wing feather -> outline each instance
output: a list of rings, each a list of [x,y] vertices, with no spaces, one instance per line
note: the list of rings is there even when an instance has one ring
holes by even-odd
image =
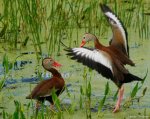
[[[112,63],[110,59],[109,58],[109,54],[106,53],[106,52],[98,50],[85,48],[70,48],[65,50],[68,51],[67,55],[72,56],[71,59],[76,60],[84,65],[88,66],[89,68],[94,69],[105,77],[107,78],[111,78],[112,80],[113,76],[113,72]]]
[[[114,27],[111,22],[115,22],[117,26],[118,27],[120,32],[119,32],[122,37],[122,38],[119,39],[120,41],[121,39],[122,45],[121,43],[117,41],[117,38],[115,38],[113,37],[110,42],[110,45],[114,46],[120,50],[120,49],[124,52],[129,56],[129,49],[128,44],[127,33],[126,29],[121,21],[112,11],[109,7],[104,4],[100,4],[100,6],[104,14],[108,20],[112,27]],[[118,31],[117,34],[118,36]]]

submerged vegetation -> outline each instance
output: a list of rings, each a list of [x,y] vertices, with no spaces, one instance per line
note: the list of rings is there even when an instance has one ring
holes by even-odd
[[[35,54],[35,67],[30,72],[36,73],[36,77],[43,80],[42,74],[43,72],[40,68],[41,62],[41,58],[48,56],[54,56],[57,60],[60,56],[60,60],[66,58],[66,57],[61,56],[65,54],[63,50],[64,47],[63,44],[67,46],[72,47],[79,46],[80,40],[82,35],[86,32],[90,32],[95,34],[102,39],[109,36],[110,38],[110,27],[107,22],[99,7],[100,2],[104,3],[110,6],[120,18],[124,24],[127,29],[129,37],[129,42],[136,42],[138,47],[142,41],[147,41],[150,37],[150,14],[149,6],[150,2],[147,0],[119,0],[121,1],[113,0],[44,0],[0,0],[0,39],[1,47],[0,52],[1,56],[0,60],[2,65],[2,73],[0,70],[0,105],[5,99],[5,94],[2,89],[8,86],[5,86],[5,81],[11,78],[10,74],[15,72],[11,70],[16,66],[14,64],[17,60],[25,55],[24,50],[29,52]],[[0,107],[0,118],[7,119],[23,119],[27,118],[48,119],[54,118],[63,119],[70,118],[70,119],[78,117],[90,119],[93,118],[104,118],[106,114],[104,110],[108,110],[106,109],[112,110],[111,103],[105,103],[108,99],[116,100],[118,92],[114,93],[108,81],[106,84],[103,81],[104,89],[104,94],[100,91],[99,87],[97,88],[99,95],[101,92],[102,96],[94,96],[93,92],[94,86],[93,81],[95,77],[90,69],[86,68],[82,69],[75,69],[80,70],[81,82],[77,80],[70,85],[75,85],[74,87],[79,88],[78,93],[76,89],[72,94],[70,87],[66,85],[65,95],[62,99],[58,99],[55,93],[53,93],[53,99],[57,108],[54,110],[49,110],[49,106],[42,105],[37,114],[36,110],[35,112],[34,101],[32,101],[25,103],[20,100],[14,100],[14,104],[15,108],[11,113],[5,107],[3,108]],[[144,84],[145,80],[148,75],[148,70],[146,74],[142,83],[136,83],[130,90],[129,98],[124,102],[123,109],[125,112],[127,108],[132,106],[134,102],[135,103],[140,104],[140,102],[145,95],[148,89]],[[72,102],[67,105],[62,105],[61,102],[63,98],[67,98]],[[140,112],[141,115],[150,118],[149,112],[145,109]],[[13,52],[18,52],[13,54],[13,58],[8,56]],[[136,34],[136,37],[132,36],[132,34]],[[8,96],[11,100],[12,92],[10,97]],[[94,109],[92,105],[96,105]],[[77,66],[72,65],[73,68]],[[68,64],[65,63],[67,68]],[[76,77],[70,77],[75,79]],[[65,67],[64,69],[68,71]],[[26,88],[30,88],[29,86]],[[125,118],[126,116],[122,117]]]

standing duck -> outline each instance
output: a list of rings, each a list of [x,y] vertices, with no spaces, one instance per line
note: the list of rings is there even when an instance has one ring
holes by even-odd
[[[44,69],[52,73],[52,78],[48,79],[49,80],[44,80],[39,83],[26,98],[27,99],[35,99],[37,100],[36,107],[37,109],[39,106],[39,102],[43,102],[42,103],[46,100],[50,102],[51,103],[51,107],[49,108],[53,108],[54,103],[52,97],[52,92],[55,87],[56,92],[55,92],[58,97],[62,92],[63,92],[65,83],[64,80],[59,72],[54,68],[59,67],[62,65],[60,64],[52,59],[53,58],[44,58],[42,62],[42,67],[43,65]]]
[[[112,27],[113,33],[113,37],[111,41],[109,46],[105,46],[101,44],[96,36],[92,34],[88,33],[86,33],[83,37],[81,45],[80,44],[81,48],[71,48],[65,49],[68,51],[67,55],[72,56],[71,59],[76,60],[84,65],[88,66],[89,68],[94,69],[103,76],[107,78],[107,79],[111,79],[117,86],[119,91],[119,96],[114,110],[112,111],[115,112],[119,111],[121,102],[123,97],[124,89],[124,88],[123,84],[126,83],[133,81],[142,81],[142,79],[130,73],[130,72],[123,66],[127,64],[131,66],[135,66],[135,65],[129,58],[129,51],[127,41],[127,37],[123,27],[120,21],[111,11],[106,5],[102,5],[102,4],[100,5],[102,10],[109,20],[110,23]],[[93,41],[94,43],[95,48],[94,49],[83,47],[88,41]]]

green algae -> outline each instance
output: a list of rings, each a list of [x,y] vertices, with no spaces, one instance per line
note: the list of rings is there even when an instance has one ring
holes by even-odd
[[[22,70],[10,70],[10,71],[6,78],[9,80],[14,79],[18,81],[17,83],[13,84],[6,85],[2,90],[0,94],[0,117],[2,116],[3,110],[7,113],[11,115],[13,114],[16,108],[14,102],[15,99],[21,103],[21,107],[27,118],[34,115],[34,109],[35,101],[31,101],[24,98],[30,93],[30,92],[38,82],[21,82],[20,79],[25,78],[38,77],[42,80],[43,79],[42,75],[44,76],[48,74],[41,66],[42,57],[51,56],[63,65],[59,70],[61,72],[65,79],[66,84],[71,84],[67,88],[69,92],[65,91],[60,97],[60,101],[64,107],[63,114],[62,114],[64,118],[73,119],[79,118],[83,119],[87,118],[86,105],[86,98],[81,100],[81,93],[80,89],[83,88],[83,92],[85,93],[86,88],[86,83],[83,77],[85,66],[74,61],[73,61],[65,55],[64,47],[57,41],[59,40],[68,46],[78,47],[81,41],[83,34],[88,31],[94,32],[98,37],[101,42],[106,45],[108,44],[111,34],[111,30],[104,27],[108,27],[107,23],[103,19],[102,21],[103,17],[100,13],[100,21],[98,19],[95,23],[96,16],[91,19],[86,21],[87,17],[92,16],[91,10],[95,7],[96,11],[94,11],[98,14],[96,6],[88,1],[87,4],[89,3],[93,5],[92,7],[87,7],[84,12],[90,11],[89,15],[85,16],[85,20],[81,21],[77,19],[81,17],[80,14],[73,17],[74,20],[70,21],[70,25],[69,28],[63,25],[59,27],[58,25],[63,24],[63,21],[59,22],[55,20],[56,29],[52,30],[49,28],[42,30],[41,36],[35,36],[42,38],[37,43],[32,39],[32,35],[29,30],[26,35],[22,34],[20,41],[22,43],[18,43],[16,49],[12,48],[10,44],[6,42],[2,42],[0,45],[0,62],[2,63],[3,58],[4,54],[7,54],[9,62],[13,63],[16,61],[21,61],[23,60],[30,61],[33,63],[25,65]],[[145,96],[139,101],[141,102],[134,101],[133,104],[129,105],[129,108],[123,106],[126,102],[130,96],[132,90],[136,84],[136,81],[129,84],[125,84],[125,93],[120,113],[112,114],[113,106],[115,105],[115,101],[113,99],[114,95],[118,88],[110,81],[104,78],[95,71],[91,71],[93,72],[89,75],[93,78],[86,80],[90,80],[91,88],[91,100],[90,108],[97,110],[94,112],[91,111],[91,117],[95,119],[100,118],[112,118],[116,119],[125,118],[149,118],[150,107],[149,102],[150,93],[149,83],[150,83],[149,79],[150,75],[149,72],[143,87],[136,93],[139,97],[146,86],[147,90]],[[130,72],[142,78],[145,76],[145,72],[150,69],[150,41],[144,37],[145,38],[139,38],[139,34],[143,37],[142,32],[146,31],[141,31],[133,30],[132,26],[128,28],[129,41],[130,53],[130,58],[136,63],[136,67],[131,67],[127,66]],[[102,111],[98,109],[98,105],[105,95],[104,91],[107,80],[109,83],[110,90],[103,106]],[[52,115],[51,119],[52,118],[58,118],[57,111],[54,115],[48,111],[43,113],[48,117],[48,115]],[[22,45],[28,34],[29,38],[26,46],[22,47]],[[105,24],[98,24],[99,29],[94,28],[90,26],[96,25],[97,22],[101,22]],[[80,22],[84,24],[87,28],[80,28]],[[42,49],[42,55],[40,54],[37,59],[37,54],[40,50],[38,50]],[[67,38],[62,38],[63,32],[67,36]],[[94,44],[90,43],[86,45],[90,47]],[[68,13],[63,12],[60,8],[60,13],[66,14]],[[121,17],[128,23],[122,14]],[[55,17],[60,18],[58,13]],[[147,6],[145,11],[149,12]],[[148,21],[147,25],[149,28],[150,24]],[[40,43],[39,49],[38,49],[36,48]],[[73,26],[78,24],[77,28]],[[1,73],[0,78],[4,76]],[[52,25],[46,22],[47,25]],[[146,19],[150,18],[148,15]],[[140,20],[137,24],[141,23]],[[72,5],[72,9],[75,9]],[[65,17],[61,17],[62,20]],[[66,106],[68,103],[69,107]],[[51,22],[55,21],[53,19]],[[82,13],[83,12],[78,9]],[[28,109],[29,103],[30,105]],[[59,30],[64,29],[66,30]],[[28,54],[21,54],[26,53]],[[35,26],[32,27],[35,28]]]
[[[61,56],[54,55],[54,58],[58,61],[63,65],[59,70],[62,74],[63,75],[67,74],[66,78],[65,79],[66,84],[70,84],[72,85],[68,88],[70,96],[70,98],[67,93],[68,92],[64,92],[60,97],[62,103],[63,105],[63,100],[68,99],[71,101],[70,105],[75,105],[74,110],[76,109],[78,111],[73,111],[74,113],[68,114],[65,110],[63,116],[65,117],[72,118],[76,118],[77,115],[82,115],[83,119],[86,118],[84,110],[79,108],[80,94],[80,86],[85,87],[85,82],[83,79],[83,72],[84,68],[81,64],[77,63],[66,56],[66,52],[62,50],[61,55]],[[103,116],[101,117],[106,118],[112,117],[113,118],[122,117],[122,118],[126,117],[125,115],[129,113],[129,117],[135,116],[140,117],[139,113],[141,113],[141,117],[143,114],[143,110],[146,109],[148,113],[149,111],[149,80],[147,80],[146,80],[142,89],[139,91],[137,95],[140,96],[144,87],[147,87],[147,91],[145,95],[141,100],[138,104],[138,102],[135,102],[128,108],[121,107],[121,112],[114,114],[112,112],[112,107],[115,103],[113,100],[113,96],[115,93],[117,89],[117,88],[110,80],[109,83],[110,91],[108,97],[110,98],[106,99],[106,100],[104,105],[108,105],[109,109],[105,108],[103,112],[101,112],[99,116]],[[2,89],[3,96],[1,98],[1,107],[6,107],[5,111],[11,113],[13,109],[14,111],[15,109],[14,104],[14,100],[18,100],[22,105],[26,105],[31,101],[24,98],[29,94],[31,89],[33,89],[36,84],[34,83],[23,83],[19,82],[21,83],[12,84],[7,86]],[[149,47],[150,43],[149,40],[144,40],[146,41],[143,41],[141,46],[135,47],[134,42],[132,43],[131,41],[130,49],[131,59],[136,62],[136,67],[127,67],[131,72],[143,78],[148,67],[148,71],[149,69],[150,65],[149,61],[150,57],[149,52]],[[39,68],[41,73],[46,73],[43,69],[41,65],[38,66],[38,61],[37,63],[35,54],[29,54],[23,56],[16,60],[24,60],[24,59],[33,61],[33,63],[25,66],[24,69],[16,71],[12,71],[9,77],[13,78],[17,80],[18,80],[23,77],[29,77],[36,76],[35,71]],[[102,99],[104,94],[105,86],[107,79],[104,78],[96,72],[92,71],[91,87],[92,92],[91,103],[91,107],[96,108],[95,105]],[[131,91],[136,83],[137,82],[133,82],[129,84],[125,84],[125,94],[124,99],[122,104],[125,103],[129,96]],[[94,118],[98,118],[97,113],[93,112],[91,114],[93,119]],[[15,54],[14,53],[8,53],[8,60],[10,56]],[[26,106],[24,106],[24,110],[26,113]],[[35,101],[33,101],[33,104],[35,104]],[[83,101],[83,105],[85,106],[85,104]],[[149,75],[149,72],[147,78],[148,79]],[[15,56],[13,56],[14,58],[15,60]],[[12,57],[11,60],[13,61]],[[30,113],[31,114],[32,110]]]

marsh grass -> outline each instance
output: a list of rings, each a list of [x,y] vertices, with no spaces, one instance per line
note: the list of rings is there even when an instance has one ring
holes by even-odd
[[[105,101],[110,89],[109,87],[109,83],[107,81],[107,84],[105,86],[105,91],[103,99],[99,102],[99,105],[98,110],[101,111],[104,105]]]
[[[9,62],[8,57],[6,54],[4,54],[3,59],[3,64],[2,62],[3,68],[3,70],[4,74],[2,79],[1,77],[0,84],[0,94],[1,92],[1,91],[5,83],[7,76],[9,72],[12,68],[12,63]]]
[[[92,92],[91,83],[92,73],[91,75],[92,70],[90,68],[89,70],[90,76],[88,80],[87,75],[86,69],[84,69],[83,80],[85,80],[85,99],[84,97],[85,102],[86,116],[87,119],[91,119],[92,118],[91,111],[91,94]]]
[[[52,93],[52,98],[54,102],[56,108],[54,110],[50,110],[49,107],[50,106],[46,107],[43,105],[41,105],[41,109],[36,112],[35,111],[35,107],[32,105],[34,105],[32,101],[30,102],[25,106],[19,101],[15,100],[14,102],[15,108],[14,112],[11,114],[5,111],[5,108],[2,113],[3,119],[24,119],[28,118],[33,119],[51,119],[55,118],[60,119],[65,119],[65,115],[66,113],[71,116],[72,115],[76,113],[76,109],[79,105],[79,110],[83,110],[81,111],[85,112],[85,118],[87,119],[91,119],[92,117],[91,107],[92,107],[91,103],[93,99],[92,97],[91,99],[92,89],[91,80],[93,75],[91,69],[85,68],[84,67],[83,76],[83,83],[80,87],[80,95],[79,102],[73,103],[68,107],[65,107],[65,105],[62,109],[62,104],[61,106],[60,101],[57,96],[54,89]],[[145,89],[142,88],[145,81],[147,77],[148,71],[147,71],[142,83],[136,83],[131,92],[130,95],[129,99],[126,100],[123,106],[124,106],[124,109],[128,108],[128,107],[133,105],[133,101],[137,99],[137,103],[140,103],[141,98],[144,96],[147,90],[147,87],[143,88]],[[103,118],[104,116],[104,112],[103,114],[102,109],[105,104],[105,102],[111,91],[111,89],[108,82],[107,82],[105,86],[105,89],[103,98],[99,101],[98,111],[96,114],[98,119],[99,118]],[[72,99],[70,98],[73,96],[68,90],[66,86],[65,88],[68,98]],[[143,89],[142,93],[140,96],[136,96],[136,94],[142,89]],[[148,115],[145,109],[144,115]]]
[[[0,20],[2,28],[0,31],[0,38],[2,38],[10,44],[12,48],[21,48],[27,44],[29,38],[31,40],[34,48],[36,52],[42,53],[42,44],[46,44],[48,51],[49,56],[54,52],[59,53],[61,49],[60,40],[61,42],[65,33],[66,37],[64,42],[68,44],[67,45],[71,47],[74,40],[78,46],[79,40],[79,32],[84,29],[85,32],[90,32],[96,34],[100,36],[106,35],[109,27],[103,14],[100,10],[99,5],[99,1],[97,0],[92,1],[78,0],[73,1],[69,0],[65,1],[66,0],[55,0],[49,1],[31,0],[33,1],[27,0],[21,0],[23,1],[17,0],[12,1],[10,0],[3,0],[2,4],[3,10]],[[114,0],[114,2],[110,2],[110,0],[102,0],[101,2],[109,5],[113,10],[121,19],[127,28],[131,28],[135,31],[139,31],[139,37],[143,39],[149,39],[149,24],[148,15],[144,15],[145,10],[144,7],[144,1],[139,1],[133,0],[129,3],[125,3],[124,1],[117,2],[119,1]],[[22,42],[23,46],[19,46],[20,42]],[[75,30],[76,37],[73,36]],[[39,54],[37,53],[37,57],[39,60]]]
[[[135,86],[133,88],[130,94],[130,96],[125,102],[123,105],[126,109],[127,108],[131,106],[132,104],[133,106],[133,103],[135,100],[139,103],[142,97],[144,97],[146,93],[147,89],[147,87],[146,87],[143,88],[144,87],[143,86],[148,74],[148,68],[147,71],[144,77],[142,82],[139,83],[138,81]],[[137,94],[141,89],[142,91],[142,87],[143,89],[142,94],[141,92],[140,96],[137,96]]]
[[[4,42],[5,51],[7,49],[6,45],[9,45],[11,49],[21,49],[27,47],[28,45],[32,45],[36,53],[36,57],[39,63],[41,55],[43,54],[43,44],[47,51],[45,54],[51,55],[55,53],[60,54],[62,46],[61,45],[61,41],[65,44],[70,47],[79,46],[80,33],[81,31],[93,33],[101,37],[107,36],[110,27],[99,7],[99,2],[105,3],[110,6],[113,10],[120,18],[128,29],[132,28],[132,31],[138,32],[139,37],[142,39],[150,39],[150,32],[149,28],[150,24],[149,16],[144,14],[145,10],[144,5],[145,7],[144,1],[131,0],[130,3],[125,3],[124,1],[110,0],[100,0],[102,1],[94,0],[90,1],[82,0],[50,0],[52,1],[44,0],[7,0],[3,0],[1,6],[3,10],[0,16],[0,42]],[[4,109],[2,114],[4,119],[13,119],[36,118],[40,119],[49,118],[53,118],[55,117],[59,119],[64,118],[64,113],[61,109],[60,103],[55,93],[53,93],[53,100],[55,100],[57,111],[51,112],[46,109],[46,113],[43,106],[42,110],[36,115],[35,111],[33,107],[33,102],[28,104],[26,108],[19,101],[15,101],[14,104],[16,108],[12,115],[7,113]],[[92,85],[91,83],[92,75],[92,71],[84,68],[83,76],[83,80],[84,84],[80,86],[79,106],[81,110],[85,110],[85,115],[87,119],[92,119],[91,104]],[[133,100],[136,100],[140,102],[141,96],[142,98],[145,94],[147,90],[145,86],[140,97],[136,97],[138,91],[142,90],[142,86],[146,78],[145,76],[143,83],[137,83],[131,92],[130,97],[124,105],[125,108],[132,105]],[[3,60],[4,74],[4,78],[0,82],[0,91],[4,84],[6,78],[12,65],[8,60],[7,55],[4,55]],[[105,103],[107,97],[110,90],[109,83],[106,83],[105,88],[104,97],[100,100],[98,110],[97,117],[103,117],[103,113],[101,111]],[[65,109],[66,113],[71,115],[75,113],[75,110],[78,104],[72,103],[70,107]],[[72,99],[73,95],[69,93],[69,92],[66,86],[66,91],[69,98]],[[118,92],[114,93],[114,100],[116,100]],[[41,73],[39,71],[37,76],[41,77]],[[89,72],[90,76],[86,74]],[[131,40],[136,40],[134,39],[128,39]],[[32,112],[34,114],[29,114]],[[146,116],[146,110],[145,113]]]

